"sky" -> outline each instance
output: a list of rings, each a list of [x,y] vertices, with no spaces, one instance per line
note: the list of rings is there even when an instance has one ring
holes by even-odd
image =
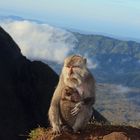
[[[140,0],[37,0],[3,0],[5,1],[0,1],[0,15],[13,15],[20,16],[26,18],[40,20],[52,25],[69,29],[76,31],[79,31],[85,33],[94,33],[112,36],[127,39],[132,39],[140,41]]]

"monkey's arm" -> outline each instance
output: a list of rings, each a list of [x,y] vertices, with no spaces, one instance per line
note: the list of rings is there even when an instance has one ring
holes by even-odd
[[[82,107],[82,106],[86,106],[88,108],[92,107],[95,102],[95,82],[94,78],[90,75],[88,80],[87,83],[89,83],[85,86],[82,87],[85,89],[86,89],[84,95],[86,96],[84,98],[75,105],[74,109],[72,109],[71,113],[73,116],[78,114],[80,110]]]
[[[87,106],[87,108],[92,106],[95,102],[95,97],[89,97],[85,98],[77,103],[74,108],[75,109],[72,109],[71,113],[73,116],[77,115],[82,107],[83,106]]]
[[[60,133],[60,106],[59,106],[61,95],[60,89],[56,88],[56,89],[53,96],[50,107],[48,114],[49,115],[49,119],[53,129],[53,133]]]
[[[85,97],[83,100],[84,104],[90,106],[92,106],[95,102],[95,92],[96,86],[95,85],[95,81],[94,77],[90,74],[90,77],[88,83],[88,91],[89,95],[88,93],[89,96]]]

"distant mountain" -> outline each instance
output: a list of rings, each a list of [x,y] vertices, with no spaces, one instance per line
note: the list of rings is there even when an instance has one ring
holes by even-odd
[[[85,55],[92,60],[93,63],[96,63],[97,67],[93,69],[92,70],[98,82],[104,82],[108,83],[121,84],[127,86],[139,87],[140,85],[140,43],[139,43],[132,41],[123,41],[99,35],[86,35],[78,33],[73,33],[76,37],[78,41],[75,48],[75,52]]]
[[[93,63],[90,65],[94,65],[95,66],[90,68],[93,73],[95,76],[97,81],[102,83],[119,84],[126,86],[135,87],[139,87],[140,85],[140,43],[139,43],[132,41],[123,41],[103,36],[97,35],[87,35],[76,33],[74,33],[78,41],[77,42],[73,51],[71,54],[77,54],[75,53],[81,54],[86,57],[90,59],[90,63]],[[56,65],[50,63],[50,64],[56,71],[60,72],[61,67],[57,64],[54,64]]]
[[[44,22],[37,20],[33,19],[29,19],[25,18],[19,16],[11,15],[6,16],[0,15],[0,21],[22,21],[26,20],[35,22],[40,24]]]
[[[9,19],[14,20],[18,20],[19,21],[24,20],[24,18],[17,16],[12,15],[4,16],[0,15],[0,20],[7,20],[7,19],[11,20]]]
[[[111,122],[114,124],[125,124],[137,127],[140,127],[140,100],[139,102],[140,96],[140,88],[132,88],[124,87],[119,85],[107,84],[100,84],[98,83],[96,87],[96,99],[95,108],[106,118]]]
[[[90,67],[90,68],[92,72],[96,78],[97,82],[103,83],[118,84],[125,86],[132,87],[140,87],[140,43],[138,43],[134,41],[126,41],[118,40],[113,38],[107,37],[100,35],[88,35],[72,32],[76,38],[78,40],[76,41],[74,49],[70,54],[80,54],[86,57],[90,60],[90,65],[94,65]],[[54,68],[53,69],[59,73],[62,66],[57,64],[53,62],[49,62],[50,66]]]

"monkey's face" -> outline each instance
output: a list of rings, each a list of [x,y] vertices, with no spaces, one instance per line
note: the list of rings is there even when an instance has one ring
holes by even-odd
[[[77,92],[73,92],[73,94],[71,96],[71,101],[76,102],[77,102],[81,101],[81,97],[79,93]]]
[[[75,56],[71,56],[65,59],[64,66],[62,72],[64,77],[64,81],[66,85],[73,87],[77,87],[76,86],[81,84],[85,74],[87,71],[86,63],[86,59],[80,56],[74,55]]]
[[[81,100],[81,97],[77,90],[73,88],[67,87],[64,89],[63,88],[62,95],[62,99],[64,100],[68,100],[73,102],[77,102]]]
[[[62,97],[60,97],[64,100],[71,100],[71,96],[73,92],[73,89],[67,86],[68,87],[65,87],[62,91]]]

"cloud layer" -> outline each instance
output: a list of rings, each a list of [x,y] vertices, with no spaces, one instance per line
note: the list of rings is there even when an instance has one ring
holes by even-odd
[[[19,46],[23,55],[32,60],[40,60],[45,62],[48,61],[53,61],[58,63],[62,63],[64,59],[68,54],[69,52],[73,50],[76,39],[73,34],[69,32],[59,28],[53,27],[47,24],[39,24],[35,22],[25,20],[19,21],[8,20],[4,21],[5,20],[1,21],[0,20],[0,25],[9,33]]]

